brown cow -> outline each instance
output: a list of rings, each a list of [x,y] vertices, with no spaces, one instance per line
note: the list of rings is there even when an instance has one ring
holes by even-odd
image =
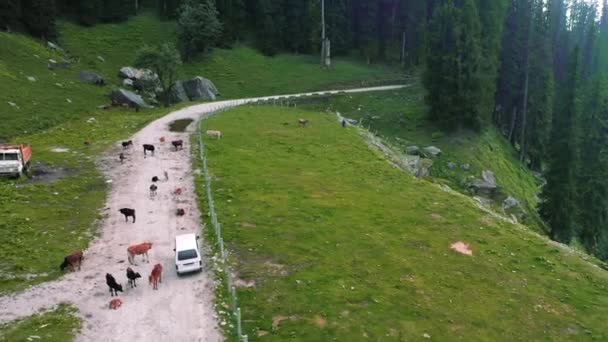
[[[134,264],[134,259],[136,255],[143,255],[145,260],[146,258],[148,263],[149,261],[148,252],[152,247],[152,243],[150,242],[146,242],[136,245],[129,246],[127,250],[128,254],[128,259],[130,264]]]
[[[117,310],[122,304],[122,300],[121,300],[117,298],[110,301],[109,308],[113,310]]]
[[[160,264],[156,264],[153,269],[149,277],[149,283],[153,285],[153,290],[158,290],[158,282],[162,283],[162,265]]]
[[[61,271],[65,270],[65,268],[69,266],[71,271],[75,271],[74,270],[77,266],[79,271],[83,258],[83,253],[84,252],[80,251],[71,254],[65,257],[63,262],[60,266]]]

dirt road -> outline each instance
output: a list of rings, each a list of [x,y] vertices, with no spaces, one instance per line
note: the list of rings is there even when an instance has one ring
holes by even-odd
[[[83,321],[83,328],[77,341],[223,341],[215,313],[213,291],[215,281],[205,265],[202,273],[178,278],[174,270],[173,242],[175,235],[191,232],[200,233],[203,226],[196,203],[190,155],[189,136],[196,125],[190,125],[190,131],[183,133],[170,133],[167,126],[175,120],[189,118],[196,120],[203,118],[216,110],[245,104],[261,99],[280,98],[284,96],[221,101],[192,106],[169,114],[153,122],[132,137],[134,146],[125,152],[127,159],[123,164],[117,163],[117,157],[122,148],[119,143],[107,153],[107,160],[102,160],[100,165],[105,165],[103,172],[111,185],[98,238],[94,240],[86,251],[82,271],[68,274],[59,280],[39,285],[17,294],[0,297],[0,324],[33,314],[39,310],[52,308],[62,302],[72,303],[78,308]],[[126,280],[125,270],[128,266],[126,249],[129,245],[148,241],[153,243],[149,263],[136,259],[137,266],[130,266],[142,275],[137,288],[130,289]],[[117,310],[108,310],[110,296],[105,281],[105,273],[112,273],[125,291],[119,295],[124,304]],[[158,291],[154,291],[148,284],[147,278],[156,262],[163,265],[163,277]],[[397,89],[405,86],[384,86],[322,93],[349,93]],[[118,210],[124,207],[135,208],[137,213],[136,223],[126,222]],[[145,158],[141,147],[144,142],[158,146],[155,155]],[[159,177],[158,195],[150,197],[149,188],[153,176]],[[183,138],[185,145],[183,150],[174,151],[169,141]],[[186,215],[180,218],[175,215],[176,208],[185,208]],[[180,196],[172,194],[178,187],[184,190]],[[165,137],[166,143],[159,143],[159,137]],[[168,180],[164,180],[164,170],[168,173]]]

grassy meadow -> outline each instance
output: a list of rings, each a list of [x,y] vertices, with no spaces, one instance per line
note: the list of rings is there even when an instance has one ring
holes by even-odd
[[[608,314],[607,272],[565,248],[560,247],[518,225],[513,225],[484,214],[465,196],[445,192],[432,183],[417,179],[387,163],[384,157],[369,148],[354,128],[342,129],[333,115],[299,109],[271,107],[242,107],[205,120],[202,130],[217,129],[223,132],[222,140],[206,140],[206,146],[216,208],[232,263],[243,286],[238,288],[239,305],[243,308],[244,331],[252,341],[282,341],[288,339],[312,341],[344,340],[407,341],[429,338],[436,340],[606,340],[608,335],[604,317]],[[468,256],[451,251],[450,246],[458,240],[468,244],[474,255]],[[311,119],[310,127],[299,128],[297,118]],[[199,192],[205,184],[198,177]]]
[[[24,320],[13,322],[7,325],[0,325],[0,341],[4,342],[41,341],[64,342],[72,342],[82,323],[75,315],[76,309],[68,305],[61,304],[55,310],[43,312],[32,316]]]
[[[529,170],[520,163],[517,155],[508,142],[492,127],[480,133],[468,131],[445,134],[426,120],[426,109],[423,98],[424,90],[418,82],[413,82],[411,86],[405,89],[396,91],[341,95],[319,100],[315,103],[305,105],[305,108],[326,111],[339,112],[345,117],[362,121],[362,125],[404,151],[407,146],[415,145],[420,147],[437,146],[442,150],[442,156],[434,160],[430,175],[440,182],[445,182],[453,188],[467,193],[466,185],[472,178],[480,177],[483,170],[490,170],[494,173],[499,187],[505,196],[512,196],[519,200],[528,215],[523,222],[538,232],[543,231],[543,225],[536,211],[539,182]],[[461,167],[466,164],[470,164],[470,170],[465,170]],[[448,163],[454,163],[456,167],[450,169]],[[500,205],[495,209],[501,211]]]

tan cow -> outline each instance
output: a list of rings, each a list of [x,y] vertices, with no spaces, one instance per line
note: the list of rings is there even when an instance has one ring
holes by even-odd
[[[220,139],[222,135],[222,133],[221,131],[213,130],[207,130],[206,133],[208,136],[213,138]]]
[[[136,245],[129,246],[127,250],[128,252],[128,260],[130,264],[134,264],[134,259],[136,255],[143,255],[145,260],[146,258],[148,263],[149,261],[148,252],[152,247],[152,243],[150,242],[146,242]]]

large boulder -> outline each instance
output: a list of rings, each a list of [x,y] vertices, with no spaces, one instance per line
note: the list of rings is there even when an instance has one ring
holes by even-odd
[[[139,108],[145,108],[150,107],[146,103],[142,98],[142,97],[132,92],[122,89],[118,89],[110,92],[110,97],[113,105],[125,105],[130,107]]]
[[[139,69],[136,73],[134,79],[134,85],[135,89],[142,91],[149,91],[158,92],[156,88],[160,88],[160,83],[158,75],[152,71],[148,69]]]
[[[423,153],[428,157],[438,157],[441,155],[442,151],[438,148],[434,146],[430,146],[423,149]]]
[[[475,179],[471,182],[470,186],[475,193],[489,195],[493,195],[497,189],[497,184],[493,172],[488,170],[483,170],[481,179]]]
[[[176,103],[185,102],[189,101],[189,98],[184,88],[183,83],[182,81],[176,81],[173,85],[171,89],[170,96],[170,102],[172,103]]]
[[[105,85],[105,80],[99,75],[95,73],[88,71],[81,71],[78,76],[80,80],[86,83],[88,83],[101,86]]]
[[[406,148],[406,154],[415,156],[419,156],[421,153],[421,151],[419,147],[417,146],[409,146],[407,147]]]
[[[220,94],[218,90],[213,83],[209,80],[202,77],[198,76],[193,79],[189,80],[183,82],[183,87],[187,95],[190,100],[215,100]]]
[[[122,67],[119,71],[118,75],[119,77],[124,79],[126,78],[131,79],[135,79],[136,75],[137,75],[138,69],[131,67],[127,67]]]

